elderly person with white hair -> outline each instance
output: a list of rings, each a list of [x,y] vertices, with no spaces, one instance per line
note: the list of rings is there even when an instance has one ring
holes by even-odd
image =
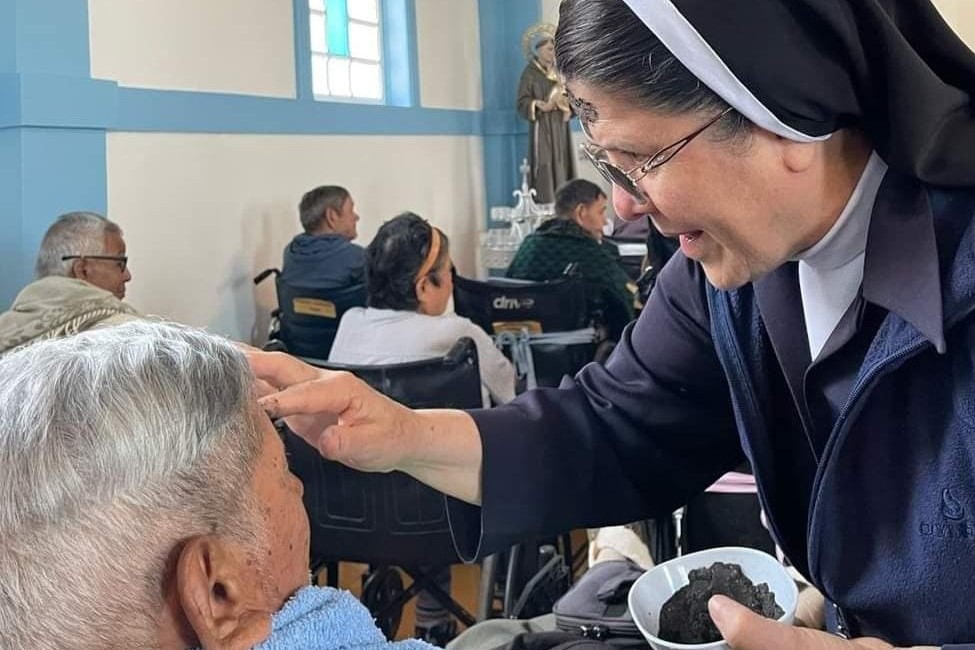
[[[388,645],[366,609],[347,593],[308,586],[308,521],[301,502],[302,487],[288,469],[281,440],[267,415],[257,406],[254,380],[243,354],[230,342],[190,329],[144,320],[29,345],[0,359],[0,615],[0,649],[64,650],[101,649],[207,650],[356,648],[378,650]],[[429,647],[413,640],[404,645],[421,650]]]
[[[36,280],[21,291],[8,311],[0,314],[0,353],[34,340],[72,334],[96,327],[117,324],[139,317],[136,311],[124,302],[125,284],[131,280],[123,233],[117,224],[98,214],[90,212],[71,212],[59,216],[43,237],[36,264]]]

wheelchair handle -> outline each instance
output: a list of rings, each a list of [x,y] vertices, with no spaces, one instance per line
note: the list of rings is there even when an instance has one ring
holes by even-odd
[[[261,272],[260,274],[253,278],[253,284],[257,285],[264,281],[268,277],[273,274],[276,276],[280,274],[280,271],[276,268],[268,268]]]

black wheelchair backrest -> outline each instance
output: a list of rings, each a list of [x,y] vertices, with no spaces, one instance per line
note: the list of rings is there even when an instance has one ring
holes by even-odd
[[[341,317],[349,308],[365,306],[366,298],[365,285],[361,284],[339,289],[324,290],[298,287],[287,284],[278,277],[276,283],[279,308],[278,314],[280,326],[279,338],[286,346],[289,352],[297,356],[319,359],[327,359],[336,335]]]
[[[351,372],[380,392],[413,409],[432,408],[478,408],[482,405],[481,386],[476,345],[471,338],[462,337],[445,356],[419,361],[384,365],[364,366],[330,363],[315,363],[320,367]]]
[[[291,432],[284,437],[291,470],[304,484],[304,502],[310,518],[312,563],[334,560],[405,566],[449,564],[459,561],[450,536],[443,495],[402,473],[377,474],[363,473],[325,459],[315,450]],[[461,338],[444,358],[381,366],[357,366],[323,363],[319,367],[352,372],[381,392],[412,408],[478,408],[482,406],[481,389],[476,346],[470,338]]]
[[[534,334],[579,330],[588,326],[590,319],[586,297],[586,287],[582,279],[576,276],[565,276],[554,280],[542,282],[530,282],[495,279],[482,281],[456,276],[454,280],[454,300],[456,313],[470,319],[490,334],[525,329]]]

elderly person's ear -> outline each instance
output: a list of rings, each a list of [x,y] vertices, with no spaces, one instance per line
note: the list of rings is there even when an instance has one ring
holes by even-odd
[[[584,226],[584,213],[587,207],[586,203],[580,203],[575,206],[572,212],[573,221],[579,225]]]
[[[324,221],[330,230],[334,230],[336,227],[336,223],[341,217],[341,213],[337,210],[333,208],[329,207],[325,209],[324,217]]]
[[[195,633],[203,650],[246,650],[263,641],[270,635],[272,610],[261,587],[262,580],[241,549],[223,538],[208,535],[189,539],[180,553],[177,566],[177,587],[180,603],[187,620]]]
[[[71,269],[71,277],[78,279],[87,280],[86,260],[80,258],[72,260]]]

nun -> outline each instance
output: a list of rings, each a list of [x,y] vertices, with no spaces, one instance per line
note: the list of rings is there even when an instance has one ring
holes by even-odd
[[[658,516],[676,508],[744,460],[752,465],[774,540],[827,600],[825,631],[786,627],[751,615],[721,597],[711,601],[711,615],[735,650],[934,647],[975,649],[975,232],[975,56],[949,29],[929,0],[563,0],[556,43],[558,68],[587,137],[586,155],[612,183],[616,213],[631,220],[647,215],[661,232],[679,240],[680,250],[663,269],[648,304],[605,365],[591,364],[557,388],[539,389],[492,410],[413,412],[385,400],[347,376],[323,373],[279,357],[253,356],[254,371],[284,390],[264,401],[272,415],[305,415],[296,424],[327,456],[367,470],[402,469],[450,495],[448,510],[458,548],[470,560],[522,538]],[[329,413],[339,417],[319,438]]]

